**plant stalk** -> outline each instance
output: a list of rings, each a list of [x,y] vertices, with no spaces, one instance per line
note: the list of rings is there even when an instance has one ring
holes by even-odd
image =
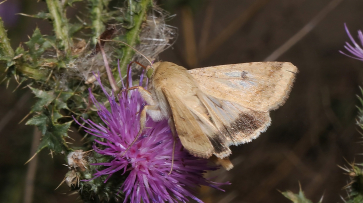
[[[131,47],[132,47],[135,47],[139,40],[139,36],[140,30],[142,23],[145,19],[146,14],[148,10],[148,8],[152,6],[152,1],[150,0],[141,0],[140,4],[141,8],[142,8],[140,13],[138,14],[134,14],[133,16],[135,24],[134,25],[127,33],[125,37],[126,39],[126,43],[131,46],[130,48],[129,46],[125,46],[123,49],[123,56],[121,61],[120,64],[122,75],[126,75],[127,63],[128,65],[131,61],[133,57],[135,52],[134,51]],[[119,74],[115,74],[116,81],[118,81],[122,78],[119,78]],[[131,10],[132,5],[129,5]]]
[[[92,44],[95,45],[97,44],[97,38],[101,35],[105,28],[104,24],[101,19],[101,15],[103,11],[104,13],[104,7],[103,0],[90,0],[91,6],[91,14],[93,35],[92,40]]]
[[[68,56],[71,52],[70,47],[71,49],[71,44],[70,39],[68,35],[68,22],[66,16],[63,15],[62,8],[59,2],[59,0],[46,0],[47,5],[51,16],[52,16],[54,30],[56,35],[57,39],[59,39],[64,47],[66,53],[67,53]]]

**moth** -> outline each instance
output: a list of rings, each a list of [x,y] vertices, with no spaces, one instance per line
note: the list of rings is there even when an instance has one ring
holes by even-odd
[[[216,157],[218,162],[228,170],[233,167],[227,157],[232,153],[229,146],[243,144],[251,141],[256,138],[267,129],[271,122],[269,112],[283,105],[289,95],[297,72],[297,67],[288,62],[258,62],[208,67],[189,70],[170,62],[158,62],[147,68],[147,75],[149,79],[149,85],[148,90],[141,87],[136,87],[147,104],[140,114],[141,132],[145,127],[146,115],[149,115],[155,122],[167,118],[174,137],[178,136],[184,148],[193,156],[203,158]]]

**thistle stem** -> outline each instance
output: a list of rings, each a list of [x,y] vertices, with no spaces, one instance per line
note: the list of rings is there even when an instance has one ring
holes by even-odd
[[[101,19],[101,15],[103,11],[104,13],[104,6],[108,6],[103,4],[105,3],[108,4],[108,1],[98,0],[90,0],[91,8],[91,13],[90,11],[92,22],[92,27],[93,33],[92,42],[94,45],[97,44],[97,38],[101,35],[105,28],[104,24]]]
[[[66,17],[62,11],[63,10],[59,2],[59,0],[46,0],[47,5],[51,16],[52,16],[54,30],[57,38],[61,41],[66,53],[70,55],[70,50],[71,46],[70,39],[68,35],[68,22]]]
[[[131,46],[127,46],[123,48],[123,56],[121,61],[120,64],[122,75],[126,75],[127,64],[130,63],[135,52],[134,51],[131,47],[136,47],[135,46],[139,40],[139,35],[141,26],[143,21],[144,21],[148,8],[152,6],[152,1],[150,0],[141,0],[140,4],[141,8],[141,12],[138,14],[134,14],[133,16],[135,24],[134,25],[127,33],[125,37],[126,39],[126,43]],[[116,76],[116,81],[118,81],[121,79],[117,73]],[[130,7],[133,5],[129,5]]]

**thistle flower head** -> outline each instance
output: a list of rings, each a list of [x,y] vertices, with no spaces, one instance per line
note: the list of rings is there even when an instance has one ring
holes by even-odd
[[[96,153],[107,156],[113,157],[111,162],[105,163],[94,163],[94,165],[100,165],[106,168],[95,173],[93,179],[102,176],[108,176],[105,181],[106,183],[112,175],[120,175],[119,171],[124,175],[128,175],[121,188],[125,196],[125,202],[138,203],[142,201],[146,203],[153,202],[187,202],[189,197],[199,202],[203,202],[192,194],[192,189],[203,184],[218,189],[220,184],[214,183],[203,178],[203,174],[208,170],[216,169],[208,166],[208,161],[194,157],[184,150],[179,140],[176,140],[173,170],[169,175],[172,163],[172,156],[174,139],[168,124],[167,120],[156,122],[147,117],[146,127],[135,143],[127,150],[139,132],[140,126],[140,112],[145,105],[145,103],[136,89],[128,92],[124,91],[116,97],[114,93],[108,94],[98,78],[104,93],[108,99],[110,106],[108,110],[105,105],[98,102],[90,92],[91,98],[98,109],[98,114],[104,123],[97,124],[90,120],[84,120],[90,126],[85,128],[87,132],[101,139],[96,139],[93,147]],[[131,80],[128,80],[129,86],[132,86]],[[129,78],[131,77],[129,70]]]
[[[340,53],[357,60],[363,61],[363,48],[362,50],[363,44],[363,34],[361,30],[358,31],[358,36],[359,42],[360,44],[357,43],[350,33],[348,29],[346,23],[345,25],[345,29],[353,45],[352,45],[348,42],[345,43],[347,44],[343,47],[349,52],[348,54],[342,51],[340,51]]]

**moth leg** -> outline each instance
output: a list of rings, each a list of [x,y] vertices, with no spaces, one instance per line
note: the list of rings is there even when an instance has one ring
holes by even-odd
[[[172,133],[173,137],[173,143],[172,158],[172,162],[170,171],[168,175],[170,175],[173,169],[174,161],[175,147],[177,135],[176,136],[176,131],[174,122],[172,118],[171,117],[168,119],[168,123]]]
[[[133,141],[121,155],[122,156],[124,156],[126,153],[132,146],[137,140],[140,136],[144,130],[145,129],[146,119],[146,114],[147,110],[158,110],[158,106],[146,105],[141,112],[140,117],[140,129],[137,135]]]
[[[148,110],[150,110],[159,111],[159,107],[155,105],[148,105],[144,106],[144,107],[140,114],[140,131],[143,131],[145,127],[146,121],[146,115]]]
[[[145,100],[148,105],[154,105],[155,103],[153,99],[152,100],[152,96],[151,93],[141,86],[135,86],[128,88],[121,91],[136,90],[134,89],[138,90],[138,91],[143,99]]]

